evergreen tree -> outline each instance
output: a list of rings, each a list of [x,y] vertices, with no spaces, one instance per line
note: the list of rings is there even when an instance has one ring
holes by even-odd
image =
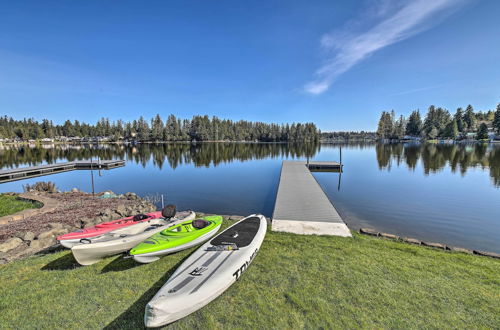
[[[478,131],[476,137],[477,140],[481,140],[488,139],[488,129],[486,124],[484,123],[483,122],[480,126]]]
[[[126,138],[130,138],[134,137],[136,132],[135,131],[133,127],[133,124],[129,122],[128,121],[125,125],[125,130],[124,134]]]
[[[494,130],[498,133],[496,134],[500,134],[500,103],[498,104],[497,105],[496,110],[494,114],[493,125]]]
[[[155,141],[161,141],[163,138],[163,122],[159,114],[157,114],[153,120],[152,118],[151,125],[151,139]]]
[[[393,131],[393,120],[391,114],[385,111],[383,111],[378,124],[377,134],[380,138],[387,139],[392,137]],[[290,129],[292,136],[293,134],[293,130],[295,130],[294,124],[293,124]]]
[[[448,123],[443,134],[443,135],[445,138],[454,139],[457,137],[458,133],[458,127],[456,119],[453,119],[452,121]]]
[[[408,122],[406,126],[406,132],[405,130],[406,135],[415,136],[420,136],[422,128],[422,122],[419,110],[416,110],[411,113]]]
[[[405,133],[406,122],[403,116],[401,115],[399,119],[394,126],[393,138],[397,139],[401,139],[404,137]]]
[[[73,125],[70,120],[66,120],[64,123],[62,130],[63,135],[67,137],[74,136],[73,127]]]
[[[178,130],[177,125],[177,120],[175,116],[176,115],[170,114],[167,119],[165,127],[164,137],[165,141],[177,141],[179,137],[177,135]]]
[[[458,107],[454,116],[454,120],[456,121],[457,125],[458,132],[462,133],[463,132],[465,131],[465,123],[463,117],[464,119],[464,114],[462,108]]]
[[[123,138],[125,134],[124,133],[124,124],[123,120],[119,119],[118,121],[117,119],[116,127],[114,131],[114,134],[116,138]]]
[[[423,129],[426,136],[433,139],[439,136],[443,135],[444,131],[450,120],[450,115],[448,111],[442,108],[435,108],[435,106],[431,105],[428,111],[423,125]]]
[[[52,122],[46,119],[43,119],[42,121],[42,125],[41,125],[44,135],[48,138],[53,138],[54,136],[54,130]]]
[[[491,122],[494,120],[495,112],[491,110],[490,109],[487,113],[486,118],[485,120]]]
[[[137,126],[136,130],[137,132],[137,136],[140,141],[148,141],[150,137],[150,131],[149,126],[147,122],[143,117],[141,115],[137,122]]]
[[[474,131],[476,127],[476,119],[472,105],[469,104],[467,107],[463,118],[466,128],[467,131]]]

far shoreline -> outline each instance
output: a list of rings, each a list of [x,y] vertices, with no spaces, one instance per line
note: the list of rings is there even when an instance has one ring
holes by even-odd
[[[194,145],[199,144],[217,143],[234,144],[278,144],[282,145],[291,144],[338,144],[361,143],[369,143],[392,144],[404,143],[421,144],[500,144],[500,140],[490,140],[486,141],[476,140],[437,140],[439,139],[427,140],[424,139],[420,140],[403,139],[393,140],[381,139],[375,140],[321,140],[316,142],[308,141],[301,142],[295,141],[226,141],[222,140],[194,141],[112,141],[87,141],[83,142],[67,141],[41,142],[43,141],[29,142],[30,141],[11,142],[0,142],[0,146],[47,146],[70,145],[80,145],[84,146],[91,145],[132,145],[149,144],[153,145],[158,144],[190,144]]]

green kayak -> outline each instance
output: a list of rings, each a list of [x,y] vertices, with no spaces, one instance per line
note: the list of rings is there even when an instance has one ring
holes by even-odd
[[[170,227],[156,234],[134,247],[129,254],[137,261],[143,263],[149,263],[158,260],[160,256],[176,252],[201,244],[216,234],[222,224],[223,218],[220,216],[207,216],[200,219],[186,221]]]

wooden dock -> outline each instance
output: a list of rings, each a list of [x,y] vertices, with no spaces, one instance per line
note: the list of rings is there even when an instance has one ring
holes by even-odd
[[[280,179],[272,221],[272,231],[278,231],[289,232],[299,234],[333,235],[347,237],[351,237],[350,231],[331,202],[325,194],[311,173],[311,171],[329,171],[338,172],[342,171],[342,164],[335,162],[329,162],[283,161],[281,170]]]
[[[102,160],[100,161],[78,161],[35,166],[3,170],[0,170],[0,183],[10,182],[20,180],[36,177],[77,170],[88,170],[93,169],[97,170],[102,169],[109,169],[125,166],[125,160]]]

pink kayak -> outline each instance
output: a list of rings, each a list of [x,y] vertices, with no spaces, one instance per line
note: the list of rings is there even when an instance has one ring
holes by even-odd
[[[114,230],[136,224],[142,222],[162,217],[162,211],[158,211],[156,212],[146,213],[111,221],[98,224],[92,227],[87,228],[79,230],[56,237],[58,241],[77,240],[84,238],[95,237]]]

